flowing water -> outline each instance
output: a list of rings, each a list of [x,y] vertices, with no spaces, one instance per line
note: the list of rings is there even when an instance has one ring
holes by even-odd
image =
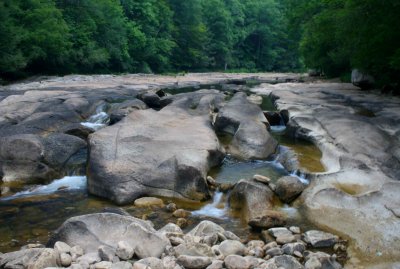
[[[64,222],[68,217],[97,212],[102,212],[105,207],[117,207],[108,201],[89,195],[86,188],[86,176],[70,176],[55,180],[46,185],[25,186],[0,184],[2,195],[0,199],[0,251],[4,252],[18,249],[24,244],[37,242],[46,243],[50,234]],[[196,202],[170,198],[163,198],[165,203],[174,202],[180,208],[192,211],[192,215],[188,218],[189,224],[188,229],[196,225],[200,220],[209,219],[242,237],[252,239],[259,235],[249,229],[240,212],[229,209],[227,193],[215,192],[212,201],[206,202]],[[221,183],[234,183],[243,178],[250,178],[257,174],[268,176],[273,182],[282,176],[293,174],[298,176],[307,183],[305,176],[295,171],[288,171],[276,160],[259,160],[245,161],[236,159],[228,155],[220,166],[211,170],[209,174]],[[303,141],[298,141],[285,137],[285,127],[282,122],[279,126],[272,126],[271,132],[283,147],[293,150],[297,156],[302,170],[309,172],[323,172],[324,168],[320,161],[321,153],[313,144]],[[170,213],[160,208],[135,208],[132,204],[121,207],[135,217],[148,219],[152,221],[157,229],[169,222],[177,221]],[[301,212],[301,204],[286,205],[276,201],[274,209],[285,213],[288,217],[288,225],[298,225],[304,228],[312,227],[304,218]],[[106,126],[109,121],[105,106],[99,106],[95,114],[81,124],[96,130]],[[276,110],[270,98],[264,98],[262,109]],[[229,143],[230,136],[221,136],[220,141],[224,144]],[[195,89],[180,89],[179,92],[189,92]]]

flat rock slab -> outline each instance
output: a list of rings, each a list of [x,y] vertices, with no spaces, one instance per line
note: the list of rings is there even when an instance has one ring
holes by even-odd
[[[107,198],[119,204],[126,204],[142,196],[152,196],[177,197],[201,200],[208,198],[209,194],[206,178],[208,170],[222,161],[224,153],[212,128],[208,118],[200,116],[192,116],[180,108],[170,107],[157,112],[153,110],[135,111],[130,114],[123,120],[115,125],[103,129],[90,136],[90,154],[88,170],[88,188],[90,193]]]

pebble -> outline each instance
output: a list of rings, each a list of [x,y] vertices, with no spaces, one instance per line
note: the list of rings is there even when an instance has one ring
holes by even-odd
[[[253,176],[253,179],[258,182],[266,184],[268,184],[271,180],[270,178],[265,176],[259,175],[257,175],[257,174]]]
[[[68,267],[70,266],[72,262],[72,258],[71,255],[70,255],[66,253],[60,253],[60,262],[63,267]]]

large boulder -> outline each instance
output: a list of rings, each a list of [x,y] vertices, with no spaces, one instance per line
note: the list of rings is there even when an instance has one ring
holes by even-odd
[[[3,182],[18,181],[27,182],[41,180],[49,180],[53,178],[67,173],[69,169],[73,169],[76,164],[84,165],[86,161],[86,142],[78,137],[65,134],[54,133],[46,137],[31,134],[15,135],[0,138],[0,174]],[[76,157],[78,155],[81,157]]]
[[[202,200],[210,197],[208,187],[205,178],[209,169],[219,164],[224,156],[222,149],[208,119],[200,116],[191,116],[183,110],[175,107],[157,112],[153,110],[135,111],[130,114],[123,120],[115,125],[103,129],[90,136],[90,155],[88,169],[88,188],[90,193],[107,198],[119,204],[126,204],[142,196],[156,196],[177,197]]]
[[[156,231],[150,223],[136,218],[110,213],[98,213],[69,218],[52,236],[47,245],[51,247],[58,241],[62,241],[72,246],[78,245],[82,247],[85,253],[97,252],[100,245],[106,246],[116,250],[119,242],[123,241],[128,245],[135,250],[135,254],[140,258],[155,257],[159,258],[169,244],[169,240],[161,233]]]
[[[40,269],[50,267],[57,267],[57,258],[59,254],[53,249],[43,248],[34,248],[32,249],[28,249],[7,253],[0,255],[0,268],[17,269],[23,268],[36,269]]]
[[[229,197],[230,208],[242,210],[244,217],[250,226],[258,228],[269,228],[282,225],[285,223],[285,215],[279,212],[273,211],[273,200],[274,194],[268,186],[253,179],[248,180],[242,179],[236,184]]]
[[[375,80],[372,76],[357,69],[353,69],[351,75],[351,81],[353,84],[354,85],[363,89],[367,89],[372,87],[374,85],[375,81]]]
[[[229,151],[236,156],[243,158],[250,158],[259,159],[266,158],[275,152],[278,144],[276,140],[270,135],[267,129],[268,123],[260,107],[248,101],[246,94],[241,92],[235,94],[233,98],[221,109],[216,118],[214,126],[217,132],[226,133],[233,136],[232,142],[229,146]]]

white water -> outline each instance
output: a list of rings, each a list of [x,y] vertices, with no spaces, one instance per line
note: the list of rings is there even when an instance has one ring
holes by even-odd
[[[282,117],[281,115],[280,117],[280,121],[279,125],[274,125],[270,126],[271,130],[271,132],[273,132],[277,133],[282,132],[286,130],[286,126]]]
[[[87,180],[86,176],[66,176],[66,177],[59,179],[54,180],[54,181],[47,185],[39,186],[29,190],[18,192],[11,196],[2,198],[1,200],[11,200],[24,197],[30,197],[35,196],[48,195],[57,192],[60,188],[64,188],[67,190],[86,190]]]
[[[226,209],[225,205],[223,209],[217,207],[221,202],[223,194],[222,192],[215,192],[212,203],[204,206],[204,207],[198,210],[192,212],[192,215],[197,216],[207,216],[217,218],[226,218]]]
[[[96,110],[96,114],[88,118],[86,122],[82,122],[81,125],[92,129],[96,131],[108,125],[109,119],[109,115],[104,111],[105,107],[106,106],[99,106]]]
[[[296,170],[294,171],[290,174],[290,176],[297,177],[303,184],[308,185],[310,183],[308,179],[306,179],[305,174],[299,171]]]

